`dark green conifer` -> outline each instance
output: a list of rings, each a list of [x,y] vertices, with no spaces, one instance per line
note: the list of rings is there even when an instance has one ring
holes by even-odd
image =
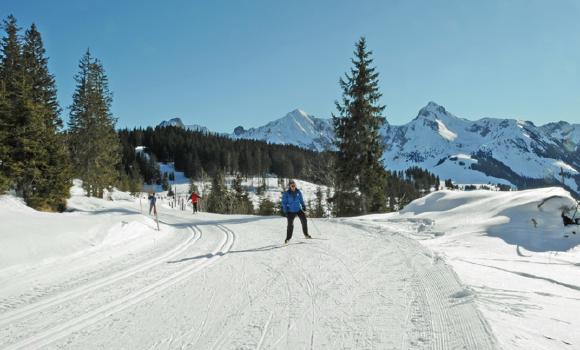
[[[234,201],[232,208],[232,213],[239,214],[253,214],[254,210],[253,208],[253,204],[249,198],[248,194],[242,185],[242,176],[238,173],[233,181],[232,186],[233,191]]]
[[[387,176],[381,161],[383,150],[383,146],[379,131],[385,120],[382,114],[385,107],[379,104],[380,94],[378,87],[378,72],[372,66],[371,52],[367,50],[365,37],[356,43],[355,58],[351,60],[354,66],[340,81],[340,85],[343,91],[342,102],[336,102],[338,116],[332,115],[337,139],[338,157],[336,164],[336,189],[334,201],[337,216],[344,216],[364,214],[371,212],[379,212],[384,210],[387,202],[385,189]]]
[[[207,199],[207,211],[214,213],[227,214],[229,210],[230,206],[230,202],[231,198],[226,186],[224,176],[222,172],[217,172],[212,181],[212,187]]]
[[[59,128],[63,125],[59,116],[60,110],[57,100],[54,77],[49,73],[48,64],[41,36],[34,24],[26,31],[23,42],[18,34],[19,30],[14,16],[9,16],[4,22],[6,36],[2,39],[0,69],[0,139],[2,146],[0,146],[0,187],[4,190],[8,187],[14,188],[31,207],[43,210],[63,210],[69,194],[70,180],[70,169],[63,135],[59,133]]]
[[[69,131],[69,145],[72,161],[76,175],[83,180],[83,185],[89,196],[102,197],[103,190],[116,183],[118,176],[118,166],[120,162],[121,145],[115,127],[116,120],[111,113],[112,94],[109,90],[107,77],[100,61],[92,57],[88,49],[81,59],[79,65],[79,71],[75,77],[76,89],[73,95],[73,102],[70,108]]]
[[[30,135],[36,142],[39,147],[35,155],[36,160],[35,164],[30,164],[27,168],[37,167],[41,176],[35,179],[33,191],[31,191],[27,201],[34,207],[52,210],[63,210],[68,199],[71,176],[71,170],[64,135],[58,131],[62,126],[62,121],[60,117],[60,108],[58,104],[56,85],[54,77],[48,70],[48,62],[41,36],[33,23],[25,33],[22,56],[22,64],[24,73],[29,89],[29,96],[37,111],[42,124],[35,127],[28,126],[28,130],[36,130],[38,134]]]

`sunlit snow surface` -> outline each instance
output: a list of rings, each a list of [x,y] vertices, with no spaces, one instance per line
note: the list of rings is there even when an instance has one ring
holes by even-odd
[[[580,264],[580,226],[563,226],[561,211],[576,207],[576,203],[567,192],[558,187],[517,192],[498,192],[484,191],[462,192],[444,191],[434,193],[411,203],[400,213],[362,217],[363,221],[379,225],[387,231],[395,231],[418,240],[432,252],[434,261],[441,261],[450,265],[467,286],[468,293],[490,324],[501,345],[506,349],[569,349],[580,345],[580,333],[576,331],[580,325],[580,313],[570,311],[578,308],[580,297],[580,275],[578,271]]]
[[[345,219],[308,219],[312,240],[303,239],[298,221],[290,244],[284,246],[285,218],[196,213],[171,207],[161,193],[158,203],[160,232],[153,217],[148,215],[146,199],[115,191],[105,199],[85,198],[77,181],[69,205],[71,211],[63,214],[36,212],[11,195],[0,198],[0,349],[70,348],[193,349],[337,349],[341,348],[412,349],[570,349],[580,344],[580,315],[574,311],[580,299],[580,258],[578,234],[563,226],[560,211],[576,204],[564,190],[552,188],[518,192],[437,192],[411,203],[402,212]],[[317,186],[299,180],[298,184],[309,197]]]

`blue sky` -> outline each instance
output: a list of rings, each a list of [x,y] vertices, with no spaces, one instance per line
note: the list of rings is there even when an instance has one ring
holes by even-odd
[[[22,28],[36,22],[45,42],[51,71],[55,75],[66,121],[79,59],[87,47],[103,62],[114,94],[113,111],[120,127],[157,125],[163,119],[180,116],[186,124],[202,124],[215,131],[232,131],[238,124],[245,127],[260,126],[298,107],[318,117],[328,117],[335,111],[334,101],[340,98],[339,77],[349,69],[355,42],[361,35],[366,37],[380,75],[380,84],[387,120],[393,124],[404,124],[417,115],[418,110],[432,100],[446,107],[451,112],[464,118],[505,117],[526,119],[538,124],[559,120],[580,123],[580,1],[491,0],[481,1],[452,0],[432,1],[403,0],[397,1],[243,1],[77,1],[3,0],[0,4],[0,17],[15,14]]]

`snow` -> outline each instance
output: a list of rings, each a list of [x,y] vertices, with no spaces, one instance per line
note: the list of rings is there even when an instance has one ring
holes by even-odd
[[[569,175],[578,176],[574,163],[578,156],[574,154],[577,140],[575,132],[580,129],[564,122],[538,127],[527,121],[511,119],[485,118],[473,121],[457,117],[435,103],[431,102],[421,109],[417,117],[407,124],[399,126],[389,125],[383,133],[387,146],[383,160],[386,167],[392,170],[404,170],[412,166],[419,166],[432,172],[444,179],[450,178],[459,183],[497,183],[513,185],[507,180],[487,175],[478,170],[474,170],[458,162],[452,163],[447,160],[441,165],[441,160],[451,158],[455,154],[475,154],[482,151],[508,167],[518,175],[529,178],[563,180],[559,175],[561,166]],[[563,183],[580,194],[580,187],[573,177],[566,177]]]
[[[320,119],[309,115],[301,109],[295,109],[287,114],[283,117],[258,128],[251,128],[248,130],[241,130],[237,133],[230,134],[232,138],[261,140],[276,144],[290,144],[313,150],[320,151],[332,148],[332,142],[334,138],[334,133],[331,119]]]
[[[298,221],[290,244],[284,246],[285,218],[197,213],[170,208],[162,198],[159,202],[159,232],[152,217],[140,213],[148,208],[140,199],[114,190],[108,200],[83,197],[79,182],[75,182],[69,204],[71,211],[61,214],[35,212],[13,196],[0,196],[0,338],[1,349],[57,348],[64,349],[130,348],[147,349],[238,349],[242,348],[317,349],[356,348],[405,349],[570,349],[580,344],[580,314],[572,312],[580,299],[580,258],[580,237],[562,224],[561,211],[576,205],[568,193],[558,187],[517,192],[470,191],[439,191],[413,202],[399,213],[339,219],[308,219],[312,240],[303,239]],[[279,192],[276,178],[267,178],[270,195]],[[312,193],[316,185],[297,180],[305,193]]]
[[[580,345],[580,314],[569,311],[577,308],[580,295],[580,276],[577,270],[580,265],[580,231],[578,226],[564,226],[560,215],[563,210],[575,207],[576,203],[568,193],[559,187],[516,192],[473,191],[469,192],[445,191],[437,192],[415,201],[399,213],[362,217],[361,221],[374,223],[388,230],[396,230],[407,236],[416,239],[433,252],[433,256],[452,267],[466,287],[466,292],[489,322],[500,346],[507,349],[566,349]]]
[[[61,214],[38,212],[28,207],[19,199],[10,195],[0,196],[0,220],[2,227],[0,238],[0,267],[1,271],[12,269],[22,269],[52,262],[65,256],[85,254],[96,246],[103,245],[109,246],[124,245],[124,250],[136,249],[148,243],[154,233],[154,223],[150,218],[142,217],[137,210],[131,210],[119,207],[119,203],[95,198],[80,197],[85,193],[79,186],[80,184],[77,180],[71,190],[72,197],[68,201],[69,212]],[[112,197],[123,197],[128,194],[120,194]]]
[[[443,122],[438,119],[436,121],[438,125],[438,129],[440,136],[449,141],[453,141],[457,138],[457,134],[451,131],[447,128]]]
[[[554,162],[554,167],[556,168],[560,168],[565,171],[572,174],[578,174],[579,172],[571,166],[560,160],[558,160]]]

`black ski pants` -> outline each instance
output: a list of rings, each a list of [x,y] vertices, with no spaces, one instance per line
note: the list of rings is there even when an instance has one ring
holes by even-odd
[[[287,215],[288,224],[287,227],[287,235],[286,239],[289,240],[292,238],[293,231],[294,227],[293,223],[296,216],[298,216],[300,220],[302,226],[302,230],[304,235],[308,235],[307,220],[304,211],[301,211],[296,213],[294,212],[288,212]]]

